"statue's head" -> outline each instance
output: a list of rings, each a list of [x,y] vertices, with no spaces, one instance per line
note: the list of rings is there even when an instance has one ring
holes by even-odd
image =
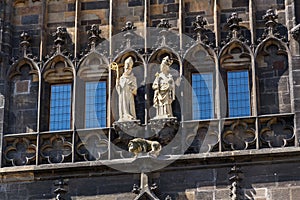
[[[171,66],[173,62],[174,61],[170,59],[169,56],[165,56],[162,60],[161,64],[161,68],[160,70],[164,73],[168,73],[169,71],[169,66]]]
[[[130,71],[130,73],[133,67],[134,62],[133,61],[132,57],[129,57],[125,60],[124,67],[125,72]]]

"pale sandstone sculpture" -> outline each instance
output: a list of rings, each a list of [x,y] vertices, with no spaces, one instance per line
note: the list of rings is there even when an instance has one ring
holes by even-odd
[[[169,71],[173,61],[169,59],[169,55],[163,58],[163,59],[160,66],[160,73],[157,73],[154,81],[152,87],[154,91],[154,97],[153,102],[156,109],[156,115],[154,119],[167,118],[172,118],[173,116],[172,107],[172,103],[175,99],[175,85],[174,80],[172,76]]]
[[[132,57],[128,57],[125,61],[124,66],[124,72],[120,78],[119,79],[117,74],[116,88],[119,96],[119,120],[117,121],[129,121],[136,120],[136,115],[134,97],[137,93],[137,85],[136,78],[132,72],[132,68],[134,63]]]

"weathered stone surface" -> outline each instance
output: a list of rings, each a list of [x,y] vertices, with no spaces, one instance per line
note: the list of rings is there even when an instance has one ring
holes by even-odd
[[[27,16],[23,16],[22,18],[21,23],[25,25],[28,24],[38,24],[39,20],[39,15],[29,15]]]

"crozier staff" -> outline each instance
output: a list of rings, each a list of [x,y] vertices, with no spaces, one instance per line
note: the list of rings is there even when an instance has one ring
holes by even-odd
[[[134,63],[132,57],[128,57],[125,61],[124,66],[124,72],[120,78],[118,76],[118,70],[117,73],[116,87],[119,97],[119,121],[125,121],[136,120],[136,116],[135,107],[134,97],[137,93],[137,85],[136,78],[132,72],[133,65]]]

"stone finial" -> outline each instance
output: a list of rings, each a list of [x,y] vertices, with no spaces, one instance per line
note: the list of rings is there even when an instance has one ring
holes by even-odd
[[[27,32],[22,32],[20,36],[20,41],[21,39],[20,45],[22,52],[23,57],[27,57],[27,51],[30,45],[30,42],[29,42],[31,38],[30,37]]]
[[[102,39],[100,35],[102,31],[101,31],[97,25],[93,24],[89,30],[88,29],[87,33],[89,37],[88,38],[88,42],[89,40],[88,44],[90,47],[90,48],[94,50],[96,46],[101,40]]]
[[[64,196],[68,191],[63,187],[68,185],[62,178],[60,179],[54,183],[54,186],[58,186],[59,187],[55,189],[54,192],[56,195],[55,200],[67,200],[64,197]]]
[[[238,38],[238,31],[240,30],[240,26],[239,23],[242,22],[242,18],[239,18],[237,13],[235,12],[233,13],[232,13],[230,17],[227,20],[227,24],[230,29],[232,33],[232,38]]]
[[[131,30],[135,30],[136,28],[134,25],[134,23],[130,21],[127,21],[125,25],[121,30],[121,32],[130,31]]]
[[[202,41],[200,42],[207,43],[208,41],[208,39],[206,35],[205,36],[205,32],[208,30],[204,27],[208,24],[206,19],[202,16],[198,15],[196,18],[196,19],[192,24],[197,35],[197,41]]]
[[[137,27],[135,27],[133,22],[129,21],[127,21],[125,25],[121,30],[121,32],[125,32],[124,36],[125,38],[125,46],[126,48],[130,48],[132,44],[132,41],[136,35],[132,32],[137,29],[135,28]]]
[[[158,28],[168,29],[171,28],[171,24],[169,24],[169,20],[165,19],[161,19],[160,23],[157,25],[157,29]]]
[[[57,52],[60,52],[61,48],[61,46],[65,44],[66,37],[67,35],[67,31],[65,27],[63,27],[59,26],[58,28],[57,26],[56,32],[55,32],[51,35],[55,37],[54,43],[57,48]]]
[[[300,24],[297,25],[291,29],[291,34],[294,39],[299,42],[300,42]]]
[[[274,34],[274,31],[277,25],[277,22],[274,20],[278,19],[278,15],[276,15],[273,9],[269,9],[265,12],[267,13],[263,16],[264,21],[265,19],[265,24],[267,32],[267,36],[268,34],[269,36]]]

